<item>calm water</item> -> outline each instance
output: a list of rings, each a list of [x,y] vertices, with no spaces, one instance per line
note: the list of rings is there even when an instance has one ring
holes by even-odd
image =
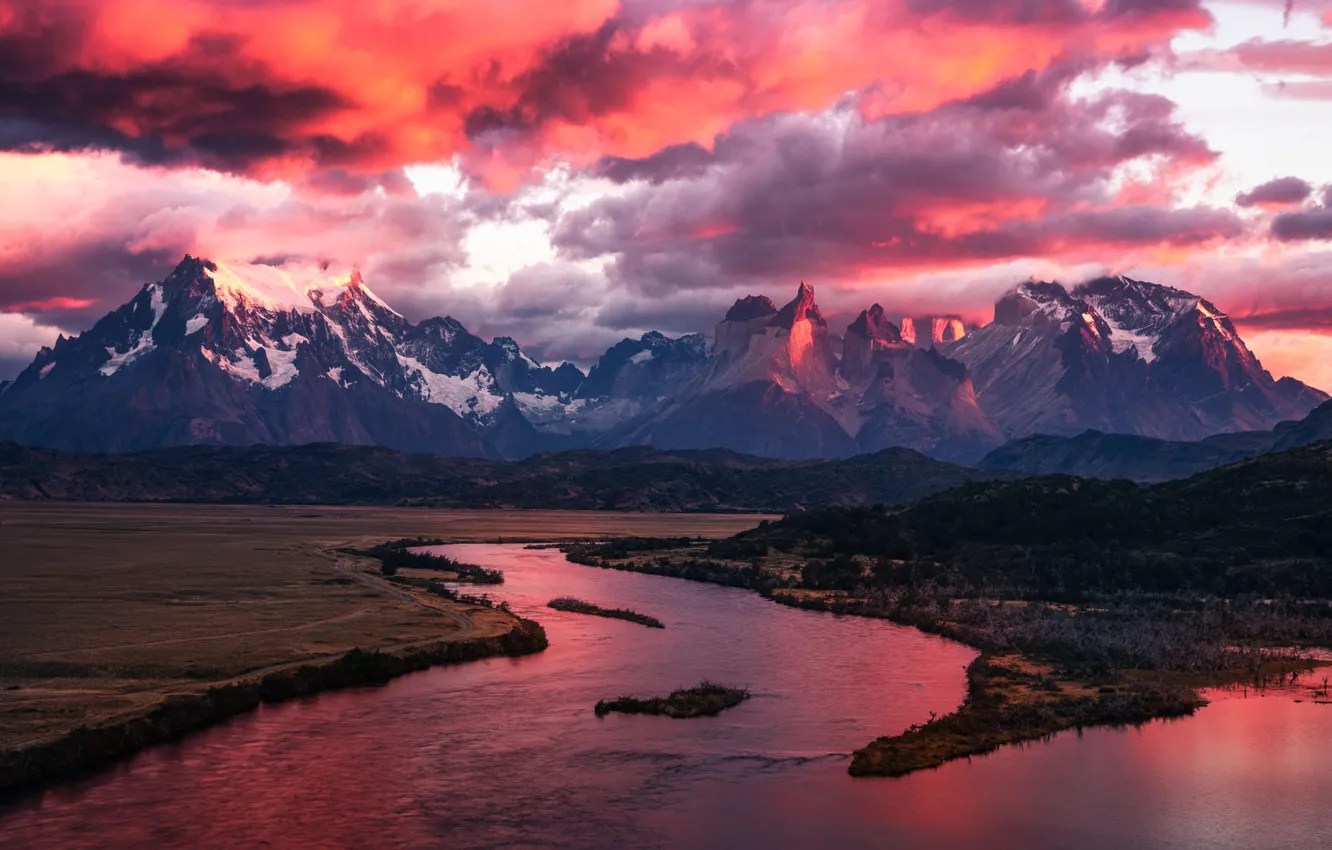
[[[1194,718],[1131,730],[1093,730],[895,780],[851,780],[845,772],[851,749],[958,704],[970,649],[890,624],[786,609],[744,591],[569,565],[560,554],[505,546],[454,546],[449,554],[507,571],[498,595],[545,623],[552,647],[528,659],[498,659],[414,674],[380,688],[337,693],[263,709],[173,745],[154,748],[120,766],[0,808],[0,847],[477,847],[498,845],[572,847],[769,847],[1148,848],[1328,846],[1332,827],[1322,808],[1332,797],[1332,707],[1275,698],[1218,700]],[[686,721],[614,715],[598,720],[590,710],[598,699],[623,693],[658,694],[706,677],[751,688],[756,697],[719,717]],[[543,604],[561,594],[658,615],[667,630],[552,611]]]

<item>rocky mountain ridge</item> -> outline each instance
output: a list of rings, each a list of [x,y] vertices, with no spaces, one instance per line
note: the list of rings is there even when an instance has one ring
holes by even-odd
[[[1147,484],[1179,479],[1262,454],[1284,451],[1332,439],[1332,402],[1326,402],[1303,419],[1280,423],[1271,430],[1237,432],[1214,435],[1199,441],[1173,441],[1135,435],[1108,434],[1093,430],[1071,437],[1036,435],[1015,440],[990,452],[978,463],[981,468],[1012,471],[1028,475],[1065,474],[1084,478],[1125,479]]]
[[[1274,428],[1278,422],[1300,418],[1329,397],[1291,378],[1274,380],[1244,343],[1228,317],[1206,299],[1184,291],[1122,277],[1097,279],[1069,290],[1057,283],[1029,282],[1017,287],[996,302],[994,321],[942,350],[947,356],[964,364],[972,375],[980,405],[1008,438],[1037,434],[1072,436],[1088,429],[1174,440],[1197,440],[1217,433]]]
[[[1188,292],[1124,278],[1104,278],[1069,290],[1056,283],[1026,282],[998,299],[993,323],[954,340],[964,329],[956,319],[931,319],[930,344],[923,346],[914,326],[893,324],[878,303],[861,313],[838,341],[806,283],[781,307],[763,295],[740,298],[715,327],[711,341],[697,334],[674,339],[654,331],[613,345],[586,374],[572,364],[542,365],[505,336],[486,343],[450,316],[411,323],[377,296],[357,274],[299,286],[277,266],[231,267],[188,256],[163,282],[151,284],[84,333],[43,350],[15,381],[0,387],[0,439],[75,451],[133,451],[169,445],[340,442],[464,456],[520,458],[545,449],[647,445],[663,449],[725,449],[788,459],[841,457],[902,446],[948,460],[973,462],[1015,436],[1076,434],[1091,429],[1186,441],[1221,432],[1267,429],[1300,417],[1328,397],[1291,379],[1272,380],[1216,306]]]

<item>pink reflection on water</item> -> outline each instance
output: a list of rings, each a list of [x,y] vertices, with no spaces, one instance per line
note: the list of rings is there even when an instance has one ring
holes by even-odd
[[[700,799],[744,805],[750,790],[792,775],[812,783],[845,786],[847,753],[872,738],[954,707],[963,696],[962,669],[974,654],[968,648],[884,622],[795,611],[744,591],[571,565],[557,552],[506,546],[468,546],[453,551],[470,561],[506,569],[507,581],[495,594],[545,623],[553,645],[536,657],[478,662],[411,675],[382,688],[339,693],[272,707],[168,747],[153,748],[122,767],[29,800],[0,814],[8,846],[128,847],[161,844],[219,847],[266,842],[273,846],[453,847],[538,842],[562,846],[658,846],[671,832],[657,823]],[[707,677],[751,687],[756,697],[719,717],[692,721],[616,716],[597,719],[590,710],[598,699],[623,693],[656,693]],[[544,603],[563,594],[658,615],[665,629],[547,610]],[[730,817],[763,815],[730,807]]]
[[[1194,717],[1131,729],[1093,729],[991,754],[896,780],[852,780],[845,774],[849,750],[955,706],[963,694],[962,668],[974,654],[964,647],[882,622],[796,611],[743,591],[570,565],[558,553],[477,545],[450,550],[469,560],[506,570],[508,580],[495,594],[546,624],[553,645],[537,657],[486,661],[414,674],[380,688],[338,693],[269,708],[170,746],[151,749],[127,764],[0,809],[0,845],[7,848],[187,847],[692,847],[1048,848],[1276,848],[1329,846],[1325,802],[1332,798],[1332,706],[1294,702],[1287,696],[1218,699]],[[610,694],[659,692],[706,677],[749,686],[756,697],[719,717],[695,721],[592,715],[592,704]],[[666,630],[548,610],[543,605],[561,594],[660,616]]]

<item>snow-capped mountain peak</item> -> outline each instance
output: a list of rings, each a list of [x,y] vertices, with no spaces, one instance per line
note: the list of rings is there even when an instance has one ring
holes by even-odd
[[[1172,439],[1197,439],[1222,431],[1269,428],[1282,419],[1295,419],[1307,412],[1308,401],[1323,395],[1294,381],[1283,385],[1264,370],[1224,314],[1196,293],[1122,276],[1097,278],[1069,290],[1057,283],[1030,281],[1019,285],[996,301],[994,323],[969,334],[946,351],[971,369],[982,405],[1010,435],[1036,433],[1069,434],[1088,428]]]
[[[224,380],[261,393],[297,393],[297,387],[322,382],[346,391],[363,383],[372,384],[404,401],[443,406],[485,434],[497,426],[535,434],[515,408],[514,392],[545,402],[541,382],[555,373],[525,355],[514,340],[502,339],[492,345],[471,334],[453,318],[435,318],[414,326],[372,291],[357,271],[336,275],[317,270],[238,263],[218,263],[187,256],[162,282],[146,285],[134,298],[77,338],[59,343],[61,353],[49,352],[32,371],[32,381],[66,374],[71,380],[132,381],[128,375],[163,357],[197,359],[198,369],[213,370]],[[569,396],[584,377],[570,366],[557,379]]]
[[[1112,330],[1111,339],[1116,354],[1131,350],[1143,361],[1150,363],[1157,358],[1156,346],[1165,330],[1191,311],[1197,309],[1202,300],[1197,296],[1172,287],[1137,280],[1121,275],[1093,280],[1075,288],[1074,294],[1097,310]]]
[[[340,277],[318,280],[307,284],[304,291],[307,298],[314,307],[322,311],[338,308],[345,310],[356,309],[369,321],[375,321],[375,314],[385,313],[401,320],[401,315],[378,296],[364,282],[359,269],[353,269],[344,280]]]
[[[316,309],[308,292],[322,285],[316,282],[303,286],[297,283],[289,272],[279,267],[253,264],[228,264],[219,262],[205,264],[204,273],[212,282],[216,297],[232,311],[259,308],[274,312],[288,311],[311,312]]]
[[[1248,349],[1225,314],[1199,295],[1122,276],[1096,280],[1069,290],[1057,283],[1027,281],[998,299],[993,323],[949,343],[960,327],[957,319],[917,317],[909,326],[930,327],[929,348],[917,348],[877,304],[848,326],[840,346],[805,283],[781,309],[763,295],[739,299],[718,325],[712,350],[700,334],[673,338],[654,331],[612,345],[587,375],[571,364],[544,366],[506,336],[487,342],[447,315],[413,323],[386,305],[357,273],[219,263],[187,257],[162,282],[147,285],[84,333],[43,349],[15,380],[0,387],[0,438],[79,451],[123,451],[186,443],[285,444],[324,441],[377,444],[416,451],[515,457],[557,446],[727,447],[740,451],[790,457],[821,457],[906,445],[954,459],[970,459],[1008,436],[1076,433],[1088,429],[1190,440],[1222,431],[1269,428],[1279,420],[1298,418],[1328,397],[1290,378],[1274,381]]]

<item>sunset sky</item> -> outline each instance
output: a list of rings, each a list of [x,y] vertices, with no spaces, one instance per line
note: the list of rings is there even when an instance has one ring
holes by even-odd
[[[1028,276],[1074,283],[1107,271],[1184,287],[1226,309],[1269,369],[1332,390],[1332,0],[565,0],[58,0],[0,0],[0,378],[10,377],[59,333],[79,332],[190,253],[224,261],[283,263],[296,274],[359,267],[374,290],[411,319],[450,313],[480,335],[510,334],[539,358],[588,360],[625,335],[707,331],[737,296],[759,292],[788,299],[802,279],[815,285],[823,311],[844,320],[876,300],[893,316],[942,312],[988,322],[996,295]]]

